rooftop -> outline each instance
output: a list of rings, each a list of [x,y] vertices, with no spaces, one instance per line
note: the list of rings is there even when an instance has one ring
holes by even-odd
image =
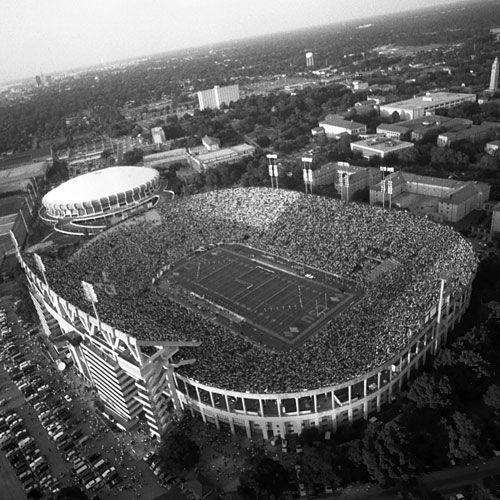
[[[69,180],[58,186],[45,195],[42,201],[45,204],[53,204],[80,203],[122,192],[129,191],[145,183],[153,180],[159,176],[158,172],[154,169],[145,167],[125,166],[111,167],[84,174]]]
[[[167,158],[178,156],[181,156],[186,154],[186,149],[184,148],[177,148],[177,149],[151,154],[144,156],[143,160],[145,163],[162,159]]]
[[[415,109],[435,105],[444,104],[450,101],[462,98],[472,98],[476,99],[476,95],[474,94],[457,93],[443,92],[436,92],[432,93],[427,93],[423,96],[419,96],[406,100],[383,105],[382,107],[387,107],[391,108],[396,107],[410,109]]]
[[[333,114],[328,114],[324,119],[319,121],[319,125],[321,126],[324,124],[341,127],[348,129],[355,129],[365,127],[365,125],[361,123],[355,122],[352,120],[345,120],[342,116]]]
[[[363,148],[368,148],[373,150],[384,151],[390,151],[394,149],[400,149],[405,146],[410,147],[414,147],[413,143],[392,138],[382,137],[379,136],[351,143],[351,146],[355,146]]]

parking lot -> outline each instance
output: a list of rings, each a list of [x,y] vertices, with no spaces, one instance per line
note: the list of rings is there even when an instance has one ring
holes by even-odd
[[[92,391],[84,386],[72,371],[59,372],[45,355],[43,343],[39,341],[37,330],[31,325],[20,325],[10,301],[3,300],[0,304],[6,311],[3,334],[0,344],[1,359],[0,382],[2,389],[2,415],[14,422],[20,420],[29,438],[29,444],[34,454],[33,462],[40,456],[45,464],[50,488],[39,484],[37,477],[29,462],[23,478],[25,491],[36,488],[43,491],[45,498],[52,498],[59,487],[75,484],[88,493],[90,498],[96,491],[101,499],[120,499],[153,498],[165,492],[154,475],[143,460],[132,458],[119,435],[112,431],[95,412]],[[12,434],[12,429],[4,422],[7,449],[2,451],[2,460],[7,452],[12,456],[22,451],[16,436]],[[16,489],[9,484],[17,485],[17,490],[12,498],[25,498],[18,494],[23,488],[12,467],[6,464],[7,475],[2,473],[2,479],[13,493]],[[32,476],[34,481],[30,482],[25,478]]]

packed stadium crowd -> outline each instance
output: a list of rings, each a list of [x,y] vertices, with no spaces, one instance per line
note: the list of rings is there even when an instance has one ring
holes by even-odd
[[[468,285],[474,274],[477,262],[470,245],[452,229],[402,211],[389,211],[363,204],[347,203],[291,191],[262,188],[236,188],[186,197],[158,207],[162,219],[149,221],[143,216],[109,230],[87,244],[67,260],[44,256],[49,284],[56,293],[91,314],[92,307],[84,298],[80,284],[83,279],[94,284],[99,296],[97,307],[101,320],[140,339],[183,340],[200,340],[201,348],[183,347],[179,355],[197,359],[194,364],[178,368],[184,375],[214,387],[253,392],[290,392],[329,386],[356,377],[381,364],[397,353],[422,324],[426,316],[439,299],[439,277],[446,278],[446,295],[456,295]],[[151,283],[156,273],[202,246],[221,243],[240,243],[355,280],[363,287],[363,298],[333,318],[328,325],[297,348],[286,351],[276,351],[252,341],[212,322],[162,294]],[[367,254],[389,256],[395,264],[374,278],[364,267]],[[103,272],[117,293],[107,294],[102,288]]]

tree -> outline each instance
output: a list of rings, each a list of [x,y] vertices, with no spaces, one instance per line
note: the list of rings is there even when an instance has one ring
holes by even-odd
[[[310,484],[316,484],[339,483],[339,477],[334,473],[331,454],[323,443],[318,443],[314,446],[305,445],[302,457],[302,476],[305,483]]]
[[[242,498],[255,500],[276,499],[280,498],[289,486],[289,478],[287,472],[280,463],[271,459],[260,453],[251,461],[248,468],[239,476],[240,485],[238,487],[238,492]]]
[[[166,473],[180,475],[194,468],[198,463],[200,455],[200,450],[197,444],[191,439],[183,428],[178,426],[166,435],[162,440],[159,451],[159,456],[163,467]]]
[[[444,424],[448,432],[449,444],[449,449],[448,453],[450,459],[466,460],[475,458],[479,456],[478,446],[479,444],[480,432],[469,418],[463,413],[457,411],[452,415],[451,419]]]
[[[408,439],[399,423],[393,420],[381,427],[370,424],[367,426],[363,440],[363,460],[366,467],[371,478],[382,486],[393,483],[397,481],[408,477],[408,471],[415,469],[414,460],[408,453]]]
[[[134,148],[133,150],[125,152],[123,156],[123,158],[121,162],[122,165],[135,165],[141,162],[143,158],[144,154],[140,149]]]
[[[409,400],[413,402],[419,408],[428,407],[434,409],[443,408],[450,405],[450,399],[452,391],[448,378],[445,376],[437,380],[430,373],[425,373],[416,379],[413,382],[407,396]]]
[[[483,399],[484,403],[489,406],[498,411],[500,411],[500,386],[493,384],[488,389],[486,393],[484,394]]]
[[[47,182],[52,183],[58,184],[68,179],[69,175],[66,162],[59,160],[54,160],[47,172]]]

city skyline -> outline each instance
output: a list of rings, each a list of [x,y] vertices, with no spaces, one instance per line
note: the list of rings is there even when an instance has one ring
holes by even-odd
[[[274,0],[271,4],[258,0],[245,8],[227,0],[217,0],[199,5],[194,0],[169,2],[168,6],[155,0],[128,0],[124,2],[109,0],[103,5],[94,0],[81,4],[59,0],[35,2],[31,0],[16,2],[8,0],[3,6],[0,24],[0,42],[4,53],[0,66],[0,82],[17,80],[43,73],[51,73],[116,61],[250,37],[308,28],[434,6],[433,0],[420,0],[416,2],[387,0],[372,1],[360,0],[331,2],[323,0],[314,3],[299,1]],[[456,3],[466,3],[466,0],[444,0],[443,6]]]

